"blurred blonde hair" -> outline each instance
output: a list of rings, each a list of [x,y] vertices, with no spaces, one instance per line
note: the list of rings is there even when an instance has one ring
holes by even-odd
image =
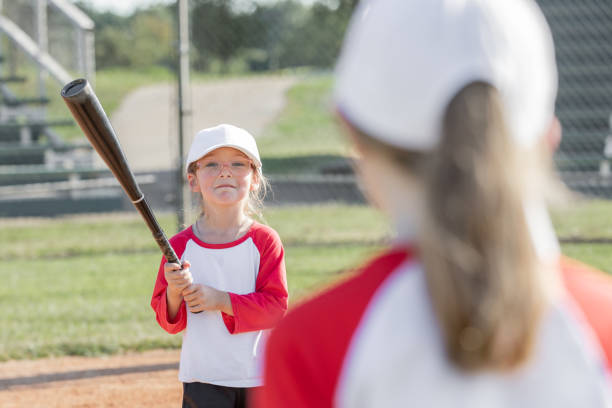
[[[448,105],[443,121],[442,137],[439,146],[432,152],[405,151],[385,144],[359,131],[355,132],[360,142],[380,152],[424,182],[426,202],[423,227],[417,242],[420,256],[424,265],[429,293],[443,336],[448,357],[459,368],[470,371],[484,369],[506,370],[517,367],[529,357],[532,351],[546,297],[538,270],[539,265],[525,216],[524,205],[530,189],[544,182],[549,173],[543,170],[549,163],[537,154],[527,158],[511,138],[504,117],[500,97],[496,89],[484,83],[474,82],[461,89]]]

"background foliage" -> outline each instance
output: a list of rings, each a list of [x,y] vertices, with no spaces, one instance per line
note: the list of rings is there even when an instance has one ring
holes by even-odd
[[[343,34],[357,0],[320,1],[308,6],[294,0],[283,0],[267,4],[230,0],[190,0],[190,24],[192,43],[192,68],[200,72],[248,72],[307,66],[321,68],[331,68],[338,54]],[[129,16],[122,16],[107,12],[98,12],[83,2],[77,2],[78,6],[86,12],[96,24],[96,63],[98,68],[123,67],[141,67],[153,65],[172,66],[174,57],[174,42],[176,5],[159,5],[137,10]]]

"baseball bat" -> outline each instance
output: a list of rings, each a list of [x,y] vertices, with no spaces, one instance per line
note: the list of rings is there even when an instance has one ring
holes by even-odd
[[[180,261],[155,217],[137,183],[109,120],[92,88],[86,79],[77,79],[65,85],[61,91],[61,95],[75,119],[94,148],[105,162],[116,178],[131,201],[143,218],[158,245],[168,262],[181,264]]]

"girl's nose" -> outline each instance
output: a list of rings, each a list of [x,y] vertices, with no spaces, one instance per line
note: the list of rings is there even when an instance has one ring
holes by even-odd
[[[220,172],[220,176],[229,176],[232,174],[230,168],[231,164],[226,163],[222,163],[221,166]]]

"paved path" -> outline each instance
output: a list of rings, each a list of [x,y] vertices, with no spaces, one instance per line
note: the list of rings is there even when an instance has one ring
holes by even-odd
[[[141,88],[129,94],[111,117],[111,121],[132,168],[136,171],[168,170],[176,166],[178,147],[177,112],[175,87],[170,84],[159,84]],[[193,134],[200,129],[222,123],[229,123],[244,127],[257,137],[282,109],[285,103],[285,94],[289,87],[296,82],[296,78],[291,76],[262,76],[260,77],[238,78],[195,84],[191,86],[192,113],[190,131],[186,131],[187,141],[185,149],[189,147]],[[98,160],[97,165],[105,166]]]

